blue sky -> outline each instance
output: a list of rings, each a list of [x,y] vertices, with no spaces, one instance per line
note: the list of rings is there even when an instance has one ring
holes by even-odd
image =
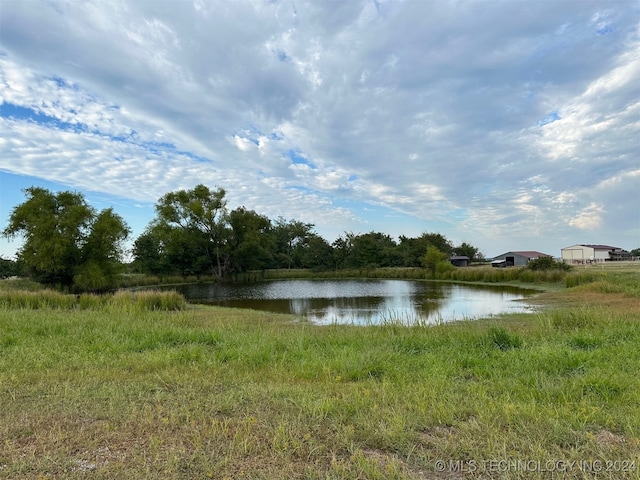
[[[21,189],[33,185],[80,192],[98,209],[111,206],[129,223],[135,239],[154,216],[153,205],[164,193],[201,184],[225,188],[231,209],[242,205],[274,219],[280,216],[315,224],[317,232],[330,241],[344,233],[385,232],[396,238],[437,231],[456,243],[469,242],[491,257],[509,250],[537,250],[558,256],[562,247],[578,243],[604,243],[628,249],[640,247],[640,8],[636,1],[452,1],[404,0],[331,2],[282,0],[61,2],[7,0],[0,9],[0,228],[4,228],[12,208],[24,200]],[[0,238],[0,255],[12,258],[21,243]]]

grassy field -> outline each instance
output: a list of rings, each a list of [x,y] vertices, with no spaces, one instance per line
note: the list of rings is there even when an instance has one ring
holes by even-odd
[[[585,276],[570,289],[556,288],[536,298],[545,307],[540,313],[433,326],[315,326],[290,317],[250,311],[187,306],[170,294],[120,294],[109,299],[26,291],[0,284],[0,478],[87,478],[406,479],[514,478],[640,478],[640,272],[633,269],[577,272]]]

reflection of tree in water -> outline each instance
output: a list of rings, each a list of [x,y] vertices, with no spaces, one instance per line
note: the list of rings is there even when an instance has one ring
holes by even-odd
[[[314,317],[320,320],[331,321],[335,318],[336,320],[345,319],[354,319],[358,317],[366,316],[380,311],[385,300],[385,297],[339,297],[337,298],[298,298],[289,300],[290,311],[295,314]]]
[[[441,308],[444,302],[451,294],[452,287],[450,285],[438,283],[425,283],[424,287],[419,296],[416,296],[416,314],[419,318],[424,319],[437,315]]]
[[[212,304],[221,306],[252,309],[280,313],[292,314],[316,323],[376,324],[388,322],[411,323],[419,322],[434,323],[459,319],[468,319],[498,314],[518,308],[523,310],[528,307],[523,303],[515,304],[510,300],[523,298],[532,292],[509,286],[462,285],[434,282],[392,281],[285,281],[265,282],[248,285],[223,284],[186,286],[181,290],[191,302]]]

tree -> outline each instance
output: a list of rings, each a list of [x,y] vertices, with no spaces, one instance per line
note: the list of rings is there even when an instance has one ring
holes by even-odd
[[[99,212],[92,222],[81,253],[81,262],[74,277],[74,283],[84,290],[103,290],[110,286],[116,274],[120,271],[121,265],[120,261],[124,255],[123,244],[130,232],[122,218],[113,212],[112,207]]]
[[[81,194],[67,191],[55,194],[41,187],[30,187],[24,190],[27,200],[13,209],[9,219],[9,223],[2,233],[6,237],[24,236],[24,243],[18,254],[18,259],[36,280],[45,283],[69,286],[75,284],[84,289],[103,289],[111,282],[121,259],[122,243],[128,236],[129,230],[125,222],[109,208],[98,213],[88,205]]]
[[[324,270],[331,269],[334,265],[334,251],[331,245],[322,237],[314,233],[311,233],[302,248],[301,261],[301,266],[304,268],[310,268],[316,270]]]
[[[441,234],[437,233],[423,233],[419,238],[420,241],[427,246],[431,246],[436,248],[441,252],[446,254],[447,256],[451,256],[453,252],[453,248],[452,244],[446,237]]]
[[[0,256],[0,279],[13,276],[19,274],[19,269],[16,261],[6,259]]]
[[[450,265],[450,263],[448,260],[449,256],[447,253],[440,251],[437,247],[431,246],[427,248],[426,253],[423,258],[422,261],[423,266],[430,271],[432,278],[435,278],[436,273],[443,263],[444,264]]]
[[[192,236],[201,236],[203,241],[201,244],[208,259],[211,272],[219,278],[223,277],[223,249],[228,232],[227,225],[227,215],[225,195],[225,190],[221,188],[213,191],[204,185],[200,184],[190,190],[182,190],[168,193],[161,197],[156,205],[157,224],[172,229],[177,229]]]
[[[463,256],[467,256],[471,262],[481,260],[483,256],[479,249],[466,242],[462,242],[459,246],[455,247],[454,251],[456,255]]]
[[[275,224],[274,228],[276,256],[276,266],[279,268],[296,266],[300,266],[300,260],[296,254],[301,254],[305,244],[312,233],[314,225],[293,220],[287,222],[283,217],[279,217]]]
[[[345,232],[344,236],[339,237],[332,243],[334,264],[336,270],[346,267],[353,248],[353,241],[356,235],[351,232]]]
[[[408,267],[417,267],[421,266],[421,258],[423,257],[427,247],[426,242],[420,240],[420,239],[408,237],[401,235],[399,238],[400,241],[397,250],[403,266]]]
[[[407,267],[421,267],[425,252],[430,246],[436,248],[440,251],[450,255],[454,252],[451,242],[441,234],[437,233],[424,233],[416,238],[409,238],[404,236],[400,236],[400,243],[397,249],[401,264]]]
[[[159,235],[157,235],[152,226],[150,227],[136,239],[133,245],[132,254],[134,259],[133,264],[136,271],[143,273],[147,273],[157,275],[168,273],[166,262],[162,261],[167,257],[163,255],[164,245]]]
[[[396,244],[390,236],[382,233],[372,231],[366,234],[356,236],[352,241],[352,245],[351,254],[348,261],[349,265],[356,268],[383,267],[391,266],[394,262]]]
[[[230,227],[229,241],[230,271],[241,272],[266,268],[272,259],[272,251],[274,240],[271,230],[271,222],[267,217],[258,214],[252,210],[247,210],[242,206],[229,213],[228,220]]]
[[[532,260],[527,263],[526,268],[532,270],[536,271],[553,270],[561,270],[568,271],[572,269],[572,267],[562,261],[555,260],[553,257],[547,256],[541,256],[537,258]]]

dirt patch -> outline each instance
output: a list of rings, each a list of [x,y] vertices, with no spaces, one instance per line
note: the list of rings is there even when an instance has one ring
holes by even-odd
[[[626,441],[625,437],[614,433],[607,430],[601,430],[595,437],[597,443],[602,446],[615,446],[624,444]]]
[[[455,427],[451,426],[443,425],[438,425],[428,429],[420,433],[421,440],[426,446],[430,446],[441,443],[443,440],[447,441],[451,439],[457,435],[458,431]]]
[[[99,467],[105,466],[113,462],[121,463],[126,460],[126,453],[122,450],[113,450],[108,447],[102,447],[92,451],[84,451],[79,454],[80,458],[75,461],[76,465],[72,470],[85,473],[95,470]]]

